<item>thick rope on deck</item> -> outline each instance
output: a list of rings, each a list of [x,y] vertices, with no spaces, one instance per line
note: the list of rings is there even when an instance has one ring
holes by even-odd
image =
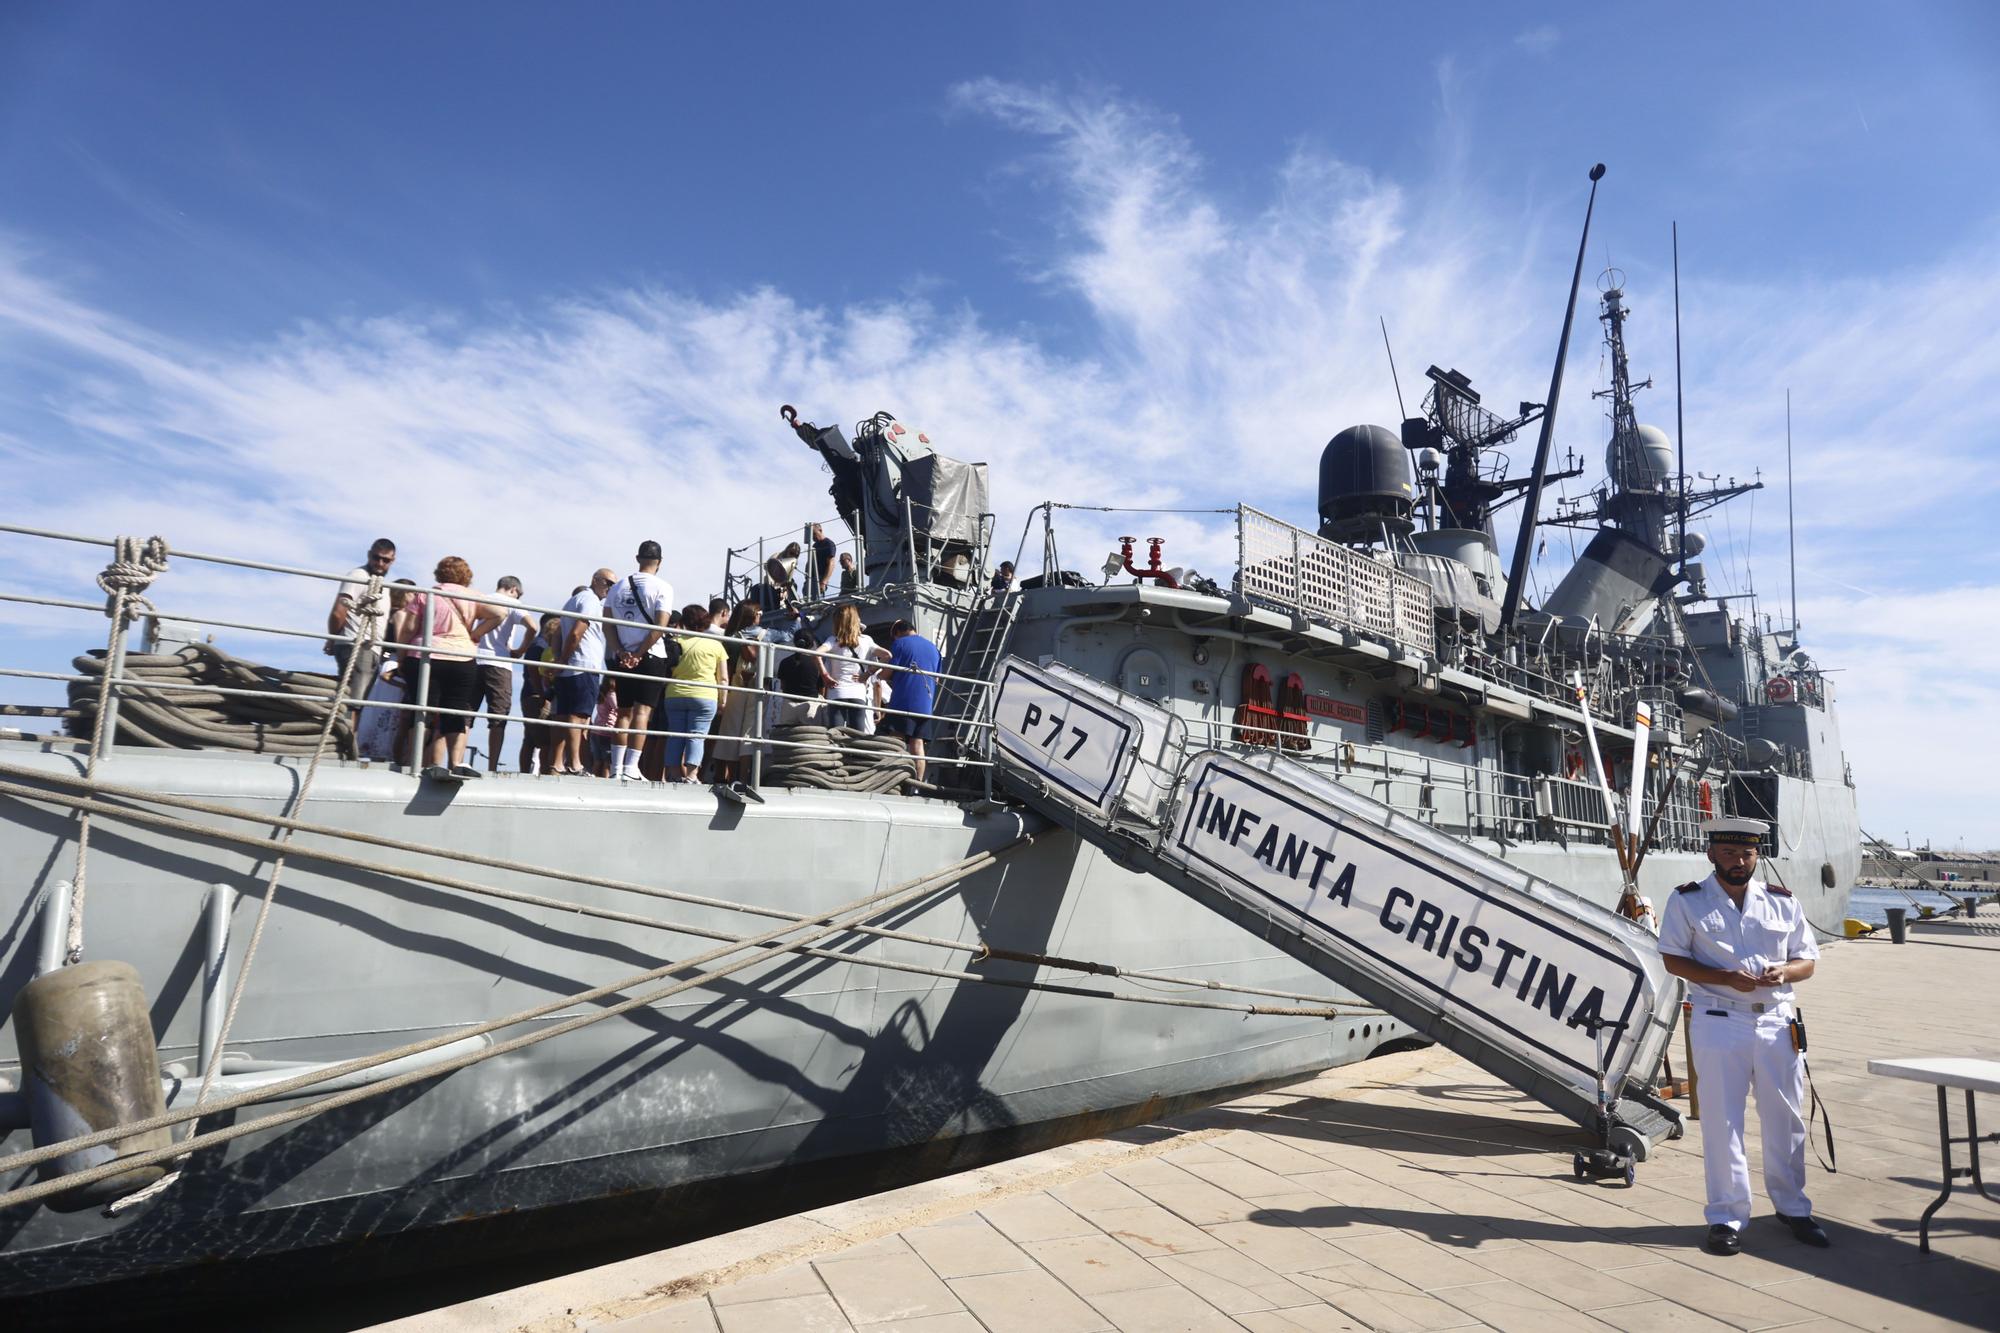
[[[321,673],[282,670],[244,660],[210,644],[190,644],[170,654],[126,654],[122,667],[115,743],[149,748],[220,749],[306,758],[316,751],[329,711],[336,713],[332,741],[336,753],[348,758],[354,754],[353,725],[347,708],[334,708],[336,678]],[[102,716],[107,657],[99,650],[72,659],[76,670],[97,682],[71,682],[67,695],[75,716],[65,722],[71,735],[96,735]],[[264,698],[178,687],[204,685],[220,689],[258,691]],[[172,688],[146,689],[148,681]]]
[[[916,781],[915,760],[898,737],[873,735],[853,728],[798,724],[774,728],[771,739],[791,744],[773,747],[773,753],[764,760],[762,782],[769,786],[875,793],[896,792]]]

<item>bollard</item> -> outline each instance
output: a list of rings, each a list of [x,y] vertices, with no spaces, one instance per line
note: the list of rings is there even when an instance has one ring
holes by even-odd
[[[1899,945],[1906,943],[1907,928],[1906,923],[1906,909],[1901,907],[1891,907],[1886,909],[1888,926],[1892,942]]]

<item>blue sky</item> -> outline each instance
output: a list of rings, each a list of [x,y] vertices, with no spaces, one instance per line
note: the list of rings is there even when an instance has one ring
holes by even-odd
[[[2000,355],[1998,16],[1990,6],[1361,6],[1021,5],[957,11],[918,6],[12,5],[0,9],[0,507],[14,518],[344,567],[378,529],[398,536],[413,575],[450,550],[558,599],[588,569],[657,534],[684,591],[709,592],[724,546],[822,509],[823,478],[775,421],[782,400],[825,422],[893,407],[958,454],[992,462],[1004,527],[1044,497],[1164,504],[1252,502],[1309,525],[1316,451],[1342,425],[1396,417],[1375,320],[1387,316],[1408,390],[1428,362],[1459,366],[1501,402],[1543,397],[1590,162],[1608,162],[1588,266],[1626,269],[1636,370],[1659,379],[1640,415],[1672,427],[1668,223],[1681,225],[1690,462],[1707,470],[1781,475],[1783,390],[1792,388],[1799,457],[1800,600],[1808,648],[1835,667],[1867,825],[2000,845],[1999,789],[1972,724],[2000,708],[2000,560],[1978,539],[1997,490],[1991,380]],[[1772,490],[1710,523],[1715,581],[1783,599],[1782,494]],[[1587,309],[1575,340],[1560,443],[1601,458],[1601,350]],[[0,613],[9,660],[59,663],[80,632],[18,608]],[[80,564],[11,544],[4,565],[41,591],[87,587]],[[1193,515],[1157,524],[1181,558],[1221,566],[1226,534]],[[240,611],[283,596],[249,580],[186,573],[183,588]],[[1091,553],[1114,531],[1079,523],[1064,549]]]

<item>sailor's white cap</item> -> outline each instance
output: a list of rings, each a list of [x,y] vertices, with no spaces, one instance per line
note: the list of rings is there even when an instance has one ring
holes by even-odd
[[[1711,845],[1735,845],[1758,846],[1771,827],[1764,821],[1746,818],[1713,818],[1702,823],[1702,831],[1706,834]]]

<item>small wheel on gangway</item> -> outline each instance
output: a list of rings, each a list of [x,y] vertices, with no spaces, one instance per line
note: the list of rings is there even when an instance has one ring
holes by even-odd
[[[1585,1179],[1587,1172],[1587,1163],[1583,1155],[1579,1153],[1573,1156],[1573,1173],[1576,1180],[1581,1181]]]

